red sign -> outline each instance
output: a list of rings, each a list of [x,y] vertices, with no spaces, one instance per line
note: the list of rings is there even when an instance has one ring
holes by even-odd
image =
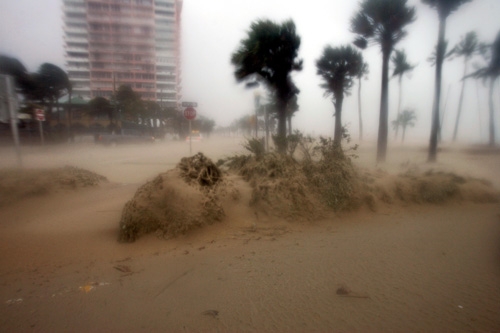
[[[45,117],[44,110],[42,109],[35,109],[35,118],[39,121],[45,121]]]
[[[194,120],[196,117],[196,110],[192,107],[187,107],[184,111],[184,117],[188,120]]]

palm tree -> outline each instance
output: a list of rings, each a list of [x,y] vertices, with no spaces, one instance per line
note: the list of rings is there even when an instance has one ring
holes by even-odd
[[[367,79],[366,78],[369,73],[369,67],[368,63],[364,62],[363,63],[359,72],[357,76],[358,82],[358,104],[359,126],[359,140],[363,140],[363,127],[362,116],[361,97],[361,83],[363,78]]]
[[[404,50],[395,50],[395,53],[391,59],[394,68],[393,72],[392,77],[398,77],[399,89],[398,107],[397,112],[397,116],[398,118],[401,112],[402,92],[402,81],[403,75],[408,73],[412,71],[417,65],[411,65],[407,60],[407,56]],[[395,134],[397,140],[398,130],[400,126],[396,125]]]
[[[432,116],[432,123],[430,141],[428,156],[428,162],[435,162],[437,159],[437,151],[438,135],[440,126],[439,105],[440,107],[441,87],[442,71],[443,63],[446,51],[445,33],[446,27],[446,21],[449,15],[456,10],[462,5],[472,0],[422,0],[422,2],[436,9],[439,17],[439,28],[437,45],[436,50],[436,63],[435,86],[434,98]]]
[[[299,92],[292,81],[291,74],[293,70],[302,70],[302,60],[297,59],[301,40],[297,34],[295,24],[291,19],[280,24],[267,20],[257,20],[251,24],[247,37],[240,41],[239,48],[231,55],[231,62],[235,67],[234,74],[238,82],[247,81],[247,87],[253,87],[263,82],[276,98],[278,122],[277,148],[280,153],[286,153],[286,133],[287,103]]]
[[[382,55],[382,80],[378,138],[377,151],[377,161],[381,162],[385,161],[387,153],[388,121],[388,100],[389,60],[395,45],[403,39],[407,34],[404,28],[415,20],[415,8],[407,6],[407,0],[363,0],[360,5],[360,10],[351,18],[351,31],[358,35],[353,44],[363,49],[367,47],[370,41],[376,43],[381,47]]]
[[[466,82],[465,78],[467,74],[468,63],[472,56],[478,52],[478,46],[479,46],[477,34],[473,31],[467,33],[453,49],[453,53],[457,56],[464,58],[464,71],[462,80],[462,84],[457,114],[453,136],[453,141],[456,141],[458,130],[459,123],[462,107],[464,94],[465,82]]]
[[[495,143],[495,133],[494,110],[494,106],[493,97],[494,87],[497,80],[500,76],[500,31],[499,31],[494,42],[490,45],[489,49],[490,53],[489,61],[488,65],[469,75],[478,78],[489,79],[490,86],[489,87],[489,97],[488,101],[489,105],[489,145],[494,147]],[[484,47],[481,47],[481,51],[486,51]]]
[[[398,127],[401,126],[403,131],[402,134],[402,142],[404,142],[406,129],[409,125],[409,127],[413,127],[415,126],[416,116],[415,111],[412,109],[405,109],[397,116],[396,120],[392,121],[392,124],[395,131],[397,131]]]
[[[325,89],[325,96],[332,95],[335,108],[335,121],[334,144],[340,145],[342,137],[342,124],[341,119],[342,111],[342,107],[344,96],[349,94],[355,78],[357,78],[362,67],[363,61],[362,54],[350,46],[343,46],[335,48],[326,45],[321,56],[316,62],[317,72],[323,80],[321,87]]]

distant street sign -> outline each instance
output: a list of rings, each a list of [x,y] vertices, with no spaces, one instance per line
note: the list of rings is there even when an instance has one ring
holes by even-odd
[[[44,110],[42,109],[35,109],[35,118],[39,121],[45,121],[45,117]]]
[[[184,111],[184,117],[188,120],[194,120],[196,117],[196,110],[192,107],[187,107]]]
[[[182,102],[182,107],[197,107],[197,102]]]

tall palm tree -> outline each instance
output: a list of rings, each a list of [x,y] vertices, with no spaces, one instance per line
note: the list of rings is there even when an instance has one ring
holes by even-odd
[[[408,127],[413,127],[415,126],[416,116],[415,111],[412,109],[405,109],[397,116],[396,120],[392,121],[392,124],[395,131],[396,131],[399,126],[401,126],[403,131],[402,134],[402,142],[404,142],[406,129]]]
[[[449,15],[456,10],[462,5],[472,0],[422,0],[422,2],[437,10],[439,21],[439,28],[436,52],[436,63],[435,86],[434,98],[432,116],[432,123],[430,141],[428,155],[428,162],[435,162],[437,159],[437,152],[438,136],[440,125],[439,107],[440,105],[442,71],[443,63],[446,51],[445,33],[446,29],[446,21]]]
[[[360,4],[360,10],[351,18],[351,31],[358,35],[354,42],[355,45],[363,49],[367,47],[370,41],[380,46],[382,53],[382,80],[378,138],[377,151],[377,161],[381,162],[385,161],[387,153],[388,121],[388,92],[389,70],[389,60],[395,45],[403,39],[407,34],[405,27],[416,19],[415,8],[407,5],[407,0],[363,0]]]
[[[369,75],[369,64],[363,61],[363,63],[359,72],[357,76],[358,82],[358,105],[359,127],[359,140],[363,140],[363,131],[362,112],[361,93],[362,79],[365,78],[366,80],[368,73]]]
[[[495,143],[495,131],[494,110],[494,106],[493,97],[494,87],[496,82],[500,76],[500,31],[499,31],[494,42],[489,47],[489,63],[484,67],[469,75],[478,78],[489,79],[489,96],[488,100],[489,108],[489,145],[494,147]],[[487,51],[483,45],[480,50],[484,52]]]
[[[332,95],[335,108],[335,121],[334,144],[340,145],[342,137],[342,124],[341,119],[342,111],[342,107],[344,96],[349,94],[355,78],[357,78],[362,67],[363,61],[362,54],[350,46],[343,46],[334,48],[326,45],[321,56],[316,62],[317,72],[323,80],[321,87],[325,89],[325,96]]]
[[[454,131],[453,136],[453,141],[456,141],[458,130],[459,122],[461,114],[465,87],[467,71],[468,67],[468,63],[472,56],[478,52],[479,43],[478,40],[477,35],[473,30],[461,38],[460,42],[454,47],[453,52],[456,56],[464,58],[464,70],[463,74],[461,91],[459,101]]]
[[[398,118],[401,112],[402,92],[402,81],[403,75],[411,72],[417,65],[411,65],[407,60],[407,56],[405,50],[395,50],[395,53],[391,59],[391,61],[394,67],[392,77],[398,77],[399,89],[398,105],[397,114]],[[399,126],[396,123],[395,136],[397,140]]]
[[[286,132],[287,104],[299,91],[292,81],[291,72],[302,70],[302,61],[297,58],[301,40],[297,34],[294,22],[290,19],[279,24],[269,20],[257,20],[252,23],[245,39],[241,40],[238,49],[231,55],[231,62],[235,67],[234,74],[238,82],[247,81],[247,87],[252,87],[260,83],[264,83],[276,98],[278,122],[277,148],[280,153],[286,153]]]

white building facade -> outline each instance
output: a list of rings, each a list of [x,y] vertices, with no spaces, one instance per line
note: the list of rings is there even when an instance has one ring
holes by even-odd
[[[145,100],[157,101],[164,106],[178,107],[181,96],[180,35],[182,0],[63,0],[66,69],[73,86],[73,96],[80,96],[87,100],[99,96],[111,98],[120,85],[128,85]]]

